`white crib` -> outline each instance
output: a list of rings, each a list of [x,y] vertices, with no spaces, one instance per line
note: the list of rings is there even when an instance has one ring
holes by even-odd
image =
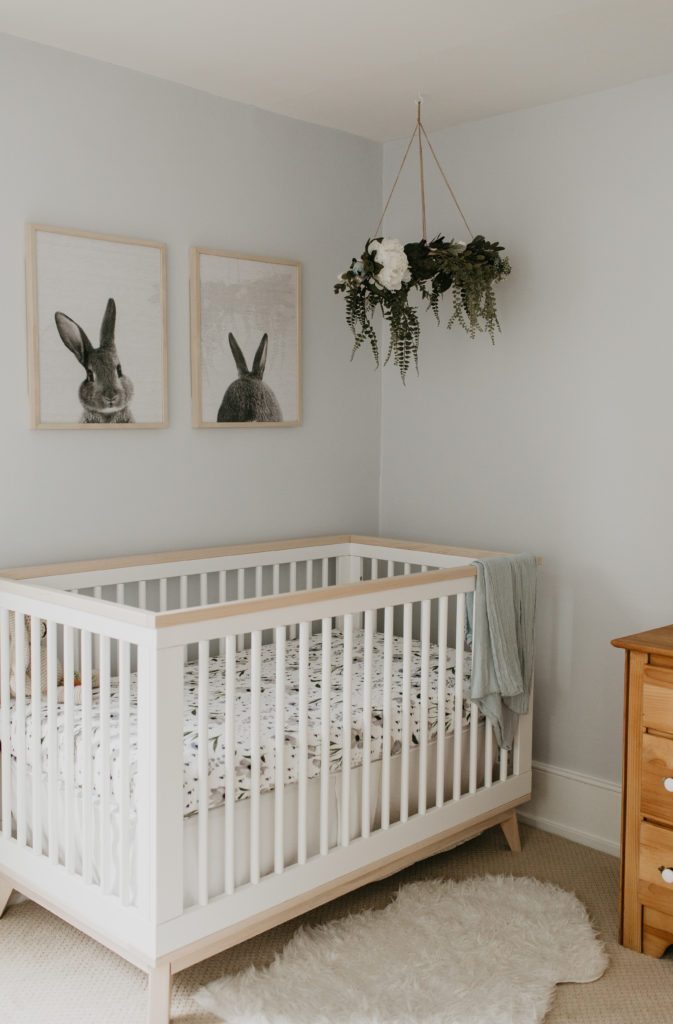
[[[0,730],[1,760],[0,912],[15,888],[149,973],[149,1024],[169,1021],[172,974],[296,915],[500,824],[512,849],[519,848],[515,808],[531,796],[531,712],[521,718],[512,752],[497,751],[491,728],[469,701],[469,652],[464,651],[465,595],[475,588],[473,559],[490,553],[357,536],[338,536],[6,571],[0,578]],[[26,671],[37,682],[44,661],[46,686],[28,685]],[[18,641],[30,624],[30,647]]]

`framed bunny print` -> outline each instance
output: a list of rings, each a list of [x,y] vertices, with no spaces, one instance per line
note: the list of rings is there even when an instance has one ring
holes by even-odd
[[[191,250],[190,285],[192,392],[192,421],[194,427],[297,426],[301,424],[301,265],[295,261],[243,255],[196,247]]]
[[[35,428],[83,428],[98,429],[163,427],[167,426],[165,280],[165,248],[164,244],[30,224],[27,228],[27,309],[31,426]]]

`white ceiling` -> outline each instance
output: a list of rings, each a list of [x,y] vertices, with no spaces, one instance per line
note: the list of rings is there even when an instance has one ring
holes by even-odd
[[[424,96],[423,121],[429,132],[453,124],[616,86],[673,71],[673,0],[331,0],[33,0],[0,0],[0,31],[143,72],[261,108],[383,141],[408,136],[414,125],[418,94]]]

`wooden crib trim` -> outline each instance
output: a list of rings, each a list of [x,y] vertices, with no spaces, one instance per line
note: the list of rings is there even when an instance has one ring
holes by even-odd
[[[275,551],[290,551],[315,546],[335,546],[349,544],[351,539],[349,535],[335,535],[331,536],[294,539],[248,544],[191,549],[132,556],[117,557],[5,569],[0,572],[1,577],[16,580],[130,568],[141,566],[170,565],[179,562],[188,562]]]
[[[218,605],[207,605],[157,614],[155,618],[156,628],[162,629],[211,620],[232,618],[243,615],[247,618],[254,614],[305,606],[318,606],[326,601],[332,606],[339,601],[397,591],[404,592],[411,589],[439,584],[455,580],[469,580],[476,577],[476,567],[467,566],[458,568],[435,570],[426,573],[380,579],[262,598],[250,598]],[[311,612],[310,618],[320,618],[320,611],[316,608],[315,612]],[[406,600],[415,600],[410,596],[404,595]],[[335,614],[340,614],[342,609],[335,609]],[[432,597],[432,593],[428,592],[425,596]],[[468,585],[465,590],[474,589]]]
[[[0,569],[0,578],[17,581],[146,566],[173,565],[177,562],[189,562],[277,551],[289,552],[310,547],[338,547],[347,548],[353,545],[366,545],[372,547],[396,549],[468,558],[492,557],[503,553],[488,550],[455,547],[371,536],[343,534],[281,540],[258,543],[190,549],[133,556],[127,556]],[[334,554],[349,554],[348,549]]]
[[[133,627],[142,633],[132,635],[126,632],[124,637],[134,643],[146,638],[147,632],[155,629],[155,616],[153,612],[107,601],[102,608],[98,599],[84,595],[70,593],[63,590],[33,584],[30,580],[20,581],[0,576],[0,607],[7,607],[11,610],[47,619],[54,617],[55,609],[76,613],[78,625],[95,631],[101,627],[105,630],[111,622]],[[7,602],[6,595],[12,599]]]

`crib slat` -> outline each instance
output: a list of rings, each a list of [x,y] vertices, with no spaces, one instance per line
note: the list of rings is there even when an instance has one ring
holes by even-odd
[[[484,775],[486,787],[492,787],[493,771],[493,728],[490,720],[486,718],[484,727],[485,731],[485,771]]]
[[[378,558],[371,558],[371,579],[375,581],[378,577]]]
[[[237,572],[237,600],[243,600],[245,597],[245,568],[239,568]],[[242,633],[237,636],[237,651],[243,651],[244,637]]]
[[[235,870],[234,820],[235,804],[235,713],[237,636],[232,634],[226,636],[225,690],[225,893],[230,894],[234,892]]]
[[[393,560],[387,560],[387,577],[391,577],[395,575],[395,564]]]
[[[504,781],[507,777],[508,769],[508,751],[502,747],[500,750],[500,762],[499,769],[500,781]]]
[[[285,627],[276,627],[274,632],[276,660],[275,677],[275,778],[274,801],[274,869],[277,874],[283,873],[284,867],[284,774],[285,722],[285,669],[286,631]]]
[[[305,584],[305,588],[308,592],[313,589],[313,559],[307,559],[305,564],[306,566]]]
[[[272,568],[272,591],[273,595],[278,595],[280,591],[280,563],[275,563]]]
[[[381,824],[382,828],[388,829],[390,822],[391,728],[392,647],[393,639],[393,606],[385,607],[384,618],[384,674],[383,697],[383,739],[382,762],[382,797]]]
[[[297,562],[293,560],[290,564],[290,573],[289,592],[294,594],[297,590]],[[297,626],[293,624],[289,628],[289,637],[294,640],[297,636]]]
[[[226,602],[226,570],[220,570],[218,574],[218,602],[222,604]],[[218,652],[220,657],[224,656],[225,652],[225,641],[224,637],[221,637],[218,642]]]
[[[31,670],[31,756],[32,768],[31,772],[32,784],[32,848],[36,854],[41,855],[42,849],[41,781],[42,777],[41,764],[41,675],[41,623],[39,617],[31,616],[30,625],[31,641],[30,648]]]
[[[181,609],[185,609],[189,606],[188,595],[188,578],[185,574],[180,576],[179,591],[179,606]]]
[[[56,622],[47,621],[47,714],[48,754],[47,784],[48,790],[48,847],[49,859],[52,864],[57,864],[59,856],[58,826],[59,816],[57,812],[58,782],[58,744],[57,721],[57,699],[58,677],[57,660],[58,628]]]
[[[201,905],[206,905],[208,901],[208,809],[209,796],[208,773],[208,700],[209,678],[209,641],[200,641],[198,645],[198,817],[198,900]]]
[[[26,665],[24,642],[25,616],[16,612],[15,617],[15,712],[17,723],[16,788],[17,792],[16,803],[16,827],[17,841],[20,846],[25,846],[27,829],[26,812],[27,805],[26,782],[27,777],[26,766]]]
[[[328,557],[323,557],[322,561],[321,580],[321,586],[324,588],[329,585],[329,561]]]
[[[437,697],[438,717],[436,755],[437,759],[436,768],[436,807],[442,807],[444,802],[444,772],[446,729],[446,671],[447,649],[448,619],[448,597],[439,597],[438,606],[438,631],[437,636],[438,654]]]
[[[348,846],[350,841],[350,789],[351,767],[352,719],[352,684],[353,632],[353,615],[348,613],[344,617],[343,640],[343,670],[342,693],[342,789],[341,846]]]
[[[81,653],[81,685],[82,717],[82,751],[83,769],[82,792],[82,872],[85,883],[91,884],[93,877],[93,834],[94,830],[93,813],[93,754],[92,735],[93,731],[92,714],[92,650],[91,635],[88,631],[82,630],[80,639]]]
[[[10,735],[10,691],[9,612],[5,609],[0,609],[0,733],[2,776],[2,828],[3,836],[8,839],[11,837],[11,820]]]
[[[260,564],[255,567],[255,596],[259,597],[263,596],[263,566]]]
[[[305,621],[300,623],[299,634],[299,726],[298,749],[299,762],[298,791],[299,810],[298,819],[298,864],[305,864],[307,856],[307,788],[308,766],[308,665],[309,623]]]
[[[367,610],[364,617],[363,687],[362,695],[363,707],[363,744],[362,767],[362,794],[361,805],[362,809],[361,832],[363,837],[369,836],[371,815],[370,802],[371,768],[371,735],[372,713],[372,656],[374,625],[374,610]]]
[[[403,646],[402,721],[401,781],[400,802],[400,820],[405,823],[408,819],[409,797],[409,773],[411,736],[410,738],[411,716],[410,707],[411,685],[412,622],[412,603],[406,603],[403,607]]]
[[[418,805],[420,814],[425,814],[427,809],[428,736],[429,690],[430,623],[431,604],[430,600],[423,600],[421,604],[421,676],[420,699],[420,739],[419,762],[419,782]]]
[[[456,653],[453,728],[454,750],[453,779],[453,799],[458,800],[461,796],[462,741],[463,733],[462,727],[463,707],[464,667],[465,604],[465,594],[457,594],[456,611]]]
[[[120,889],[120,900],[123,907],[130,904],[130,646],[128,642],[119,640],[118,646],[119,688],[119,727],[120,791],[119,795],[120,817],[120,862],[119,867]]]
[[[75,826],[74,813],[74,673],[74,632],[71,626],[63,626],[64,702],[64,786],[65,820],[64,824],[65,838],[65,866],[67,871],[74,872],[74,830]]]
[[[471,702],[469,742],[470,746],[469,773],[469,793],[475,793],[477,789],[478,738],[479,714],[478,704]]]
[[[143,579],[139,581],[138,588],[138,604],[139,608],[143,609],[147,609],[147,581]]]
[[[159,584],[159,597],[160,611],[167,611],[167,586],[168,582],[166,577],[160,579]]]
[[[320,783],[321,787],[320,806],[320,853],[325,856],[328,852],[329,832],[329,792],[330,770],[330,717],[331,695],[331,619],[323,618],[321,624],[322,628],[321,637],[322,642],[321,655],[321,776]]]
[[[104,894],[110,894],[112,887],[112,873],[110,861],[109,825],[111,814],[111,788],[112,770],[110,756],[110,716],[111,694],[111,638],[102,634],[99,641],[100,649],[100,692],[99,696],[101,723],[101,747],[100,751],[101,765],[101,806],[100,829],[101,871],[101,886]]]
[[[258,883],[260,876],[260,790],[261,768],[260,733],[261,703],[261,648],[262,632],[258,630],[251,632],[251,766],[250,851],[251,864],[250,879],[253,884]]]

